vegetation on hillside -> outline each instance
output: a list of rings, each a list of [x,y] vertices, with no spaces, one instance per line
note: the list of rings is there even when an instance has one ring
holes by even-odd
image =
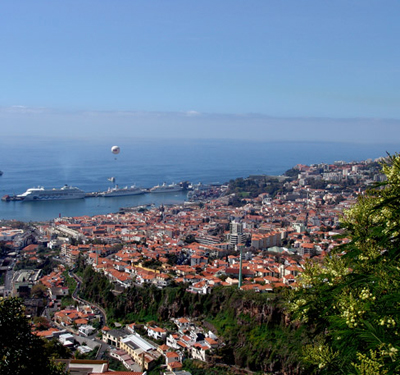
[[[160,289],[153,287],[133,287],[118,295],[113,294],[111,284],[104,276],[87,267],[83,274],[82,293],[83,297],[106,307],[109,322],[127,323],[136,322],[143,323],[153,321],[161,325],[173,318],[189,316],[196,320],[200,325],[204,322],[207,327],[215,329],[225,344],[209,358],[211,363],[224,363],[250,369],[256,371],[275,371],[291,369],[298,366],[297,343],[308,339],[303,331],[287,325],[279,305],[280,301],[279,294],[259,294],[249,291],[242,291],[234,287],[220,287],[214,288],[211,294],[204,295],[188,293],[185,285]]]
[[[277,178],[272,177],[268,176],[255,176],[257,177],[239,178],[230,181],[228,189],[227,194],[234,194],[241,198],[254,198],[263,193],[267,193],[273,197],[278,191],[282,191],[283,187],[283,183]]]
[[[80,259],[78,265],[77,273],[81,274],[83,282],[80,291],[80,296],[85,299],[93,302],[103,307],[111,313],[113,311],[114,299],[114,295],[111,290],[115,289],[113,285],[103,274],[95,272],[92,267],[84,267],[83,263],[83,259]]]

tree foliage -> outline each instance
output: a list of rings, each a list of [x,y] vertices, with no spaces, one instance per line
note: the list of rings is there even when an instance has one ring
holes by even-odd
[[[62,368],[55,364],[49,356],[49,349],[45,342],[40,338],[32,334],[30,324],[24,313],[24,308],[21,300],[17,298],[12,297],[0,299],[0,374],[26,375],[47,374],[52,375],[65,374]]]
[[[238,178],[229,182],[229,186],[227,194],[235,193],[237,197],[249,197],[254,198],[263,193],[267,193],[274,197],[278,191],[283,189],[283,183],[276,178],[271,177],[267,176],[260,176],[256,178],[249,177],[245,179],[242,178]]]
[[[38,284],[33,285],[31,289],[31,296],[34,298],[43,298],[46,296],[47,292],[47,288],[41,283],[36,283]]]
[[[358,203],[345,213],[342,223],[348,232],[349,243],[333,252],[321,262],[308,262],[300,282],[302,287],[290,296],[288,306],[296,318],[309,328],[312,343],[304,347],[302,358],[310,373],[329,374],[398,374],[400,370],[400,266],[399,261],[400,247],[400,156],[395,154],[382,168],[387,177],[387,181],[378,185],[359,198]]]
[[[87,300],[92,301],[102,306],[106,309],[112,309],[114,301],[114,294],[111,292],[114,288],[113,284],[103,275],[94,271],[92,267],[86,267],[83,272],[83,280],[81,292],[80,292],[82,297]]]

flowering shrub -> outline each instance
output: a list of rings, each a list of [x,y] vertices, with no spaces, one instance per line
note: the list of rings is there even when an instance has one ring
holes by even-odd
[[[309,337],[314,344],[303,347],[303,361],[309,373],[326,374],[400,374],[400,329],[400,174],[400,155],[388,157],[388,163],[383,165],[383,171],[387,177],[387,181],[375,186],[350,209],[346,211],[342,220],[342,224],[351,240],[348,244],[336,249],[320,262],[309,261],[299,281],[299,288],[289,296],[287,307],[294,319],[309,327]]]

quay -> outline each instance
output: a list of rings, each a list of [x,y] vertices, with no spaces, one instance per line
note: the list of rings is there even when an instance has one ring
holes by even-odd
[[[85,193],[85,198],[96,197],[102,196],[105,193],[101,192],[87,192],[89,193]]]
[[[5,195],[0,199],[3,201],[21,201],[24,199],[15,195],[9,196],[11,195]]]
[[[27,195],[29,197],[28,201],[47,201],[67,199],[77,199],[99,197],[115,197],[151,193],[172,193],[180,191],[186,191],[200,195],[210,188],[210,186],[200,184],[194,185],[190,184],[187,180],[178,184],[162,185],[158,185],[152,188],[136,188],[135,186],[122,188],[118,188],[118,185],[107,191],[103,191],[85,192],[77,188],[66,185],[60,189],[45,189],[42,187],[28,189],[25,193],[18,195],[15,194],[11,195],[7,194],[2,197],[1,200],[6,202],[17,201],[23,201]],[[32,196],[38,192],[40,192],[39,196]],[[71,198],[71,194],[75,194],[77,195]],[[50,195],[45,195],[45,193],[50,193]],[[39,198],[44,195],[44,198]]]

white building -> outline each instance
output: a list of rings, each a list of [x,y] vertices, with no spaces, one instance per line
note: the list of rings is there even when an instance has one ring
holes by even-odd
[[[166,338],[167,332],[165,329],[158,327],[146,327],[147,332],[148,336],[158,340]]]
[[[80,333],[85,336],[88,336],[92,334],[95,330],[95,328],[93,326],[89,325],[83,325],[79,327],[79,333]]]

